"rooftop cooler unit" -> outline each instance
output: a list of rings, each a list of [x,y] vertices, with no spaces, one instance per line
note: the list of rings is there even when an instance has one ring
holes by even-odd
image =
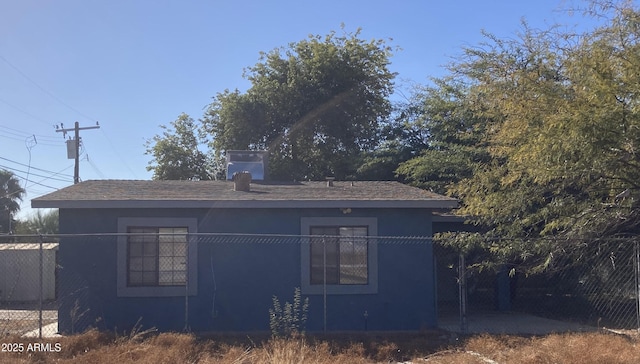
[[[267,151],[240,151],[232,150],[227,152],[226,150],[227,180],[231,180],[234,173],[247,171],[247,172],[251,173],[252,180],[265,180],[266,178],[268,155]]]

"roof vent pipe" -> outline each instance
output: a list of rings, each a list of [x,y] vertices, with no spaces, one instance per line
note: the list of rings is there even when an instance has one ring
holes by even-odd
[[[326,177],[327,185],[327,187],[333,187],[333,182],[335,179],[335,177]]]
[[[250,192],[250,184],[252,180],[252,176],[250,172],[246,171],[237,172],[233,173],[232,179],[234,182],[234,191]]]

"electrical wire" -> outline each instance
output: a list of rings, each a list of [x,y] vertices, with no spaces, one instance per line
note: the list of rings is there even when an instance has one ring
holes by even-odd
[[[130,167],[126,161],[119,152],[118,150],[111,141],[104,130],[104,128],[100,128],[99,130],[100,130],[112,149],[117,157],[119,158],[122,163],[136,180],[138,178],[136,174]]]
[[[106,179],[105,176],[94,163],[90,160],[87,149],[86,148],[84,145],[84,143],[82,143],[81,146],[82,150],[81,154],[83,153],[85,154],[85,158],[82,160],[86,160],[90,165],[94,171],[95,173],[99,175],[101,179]]]
[[[55,100],[66,107],[89,120],[97,120],[81,112],[70,105],[66,103],[52,93],[45,89],[11,63],[4,57],[0,53],[0,59],[2,60],[14,70],[27,80],[34,85],[44,93],[48,95]]]
[[[62,139],[58,136],[59,137],[48,136],[27,132],[17,129],[9,127],[2,125],[0,125],[0,129],[1,128],[8,130],[12,132],[11,134],[26,137],[33,135],[34,135],[41,141],[43,140],[47,140],[53,142],[57,142],[61,140]]]
[[[80,115],[89,120],[95,121],[96,119],[81,112],[72,106],[62,100],[49,91],[45,89],[0,54],[0,60],[4,61],[9,66],[15,71],[43,92],[61,104]],[[115,147],[104,131],[103,134],[104,135],[115,154],[120,159],[122,163],[133,176],[137,178],[136,174],[130,167],[126,161]],[[50,123],[28,112],[5,101],[0,99],[4,103],[13,108],[45,124],[50,125]],[[59,147],[63,145],[55,145]]]
[[[32,175],[56,181],[67,182],[71,182],[70,180],[66,179],[55,178],[51,176],[46,176],[38,174],[32,173],[31,172]],[[27,173],[26,171],[20,170],[6,166],[2,165],[0,165],[0,169],[1,168],[8,170],[12,172]]]
[[[0,135],[0,137],[2,137],[8,139],[19,141],[22,141],[22,139],[20,139],[13,137],[2,135]]]
[[[0,103],[1,102],[14,109],[42,123],[49,125],[52,125],[47,121],[43,119],[28,112],[23,109],[12,104],[2,99],[0,99]]]
[[[34,134],[34,136],[26,138],[25,141],[25,145],[28,151],[29,158],[28,163],[27,175],[25,179],[25,186],[24,188],[26,193],[27,185],[29,180],[29,176],[31,169],[31,163],[32,155],[31,151],[37,144],[37,140],[35,136]]]
[[[1,137],[12,140],[20,141],[24,141],[25,136],[14,133],[9,132],[2,130],[0,130],[0,137]],[[54,144],[45,140],[45,142],[38,143],[41,144],[39,145],[54,147],[60,147],[64,146],[64,144],[59,142],[62,140],[58,140],[58,143]],[[35,135],[36,134],[27,134],[27,137]],[[3,133],[7,133],[9,135],[3,135]]]
[[[64,174],[59,173],[61,172],[56,172],[40,168],[35,167],[31,167],[32,169],[47,173],[49,173],[55,176],[55,175],[72,178],[74,177],[72,175]],[[1,157],[0,158],[2,160],[4,160],[25,167],[27,167],[27,165],[7,158]],[[64,168],[66,169],[70,168],[68,167],[69,168]]]
[[[26,193],[26,189],[32,187],[33,185],[34,184],[44,187],[49,188],[54,190],[58,190],[58,188],[56,187],[51,186],[40,183],[48,178],[46,178],[38,182],[34,181],[30,181],[31,185],[32,186],[28,186],[24,189]],[[12,174],[17,178],[22,179],[24,180],[25,178],[18,174],[14,173]],[[12,193],[14,194],[18,193],[16,192]],[[11,194],[7,195],[10,196],[11,196]]]

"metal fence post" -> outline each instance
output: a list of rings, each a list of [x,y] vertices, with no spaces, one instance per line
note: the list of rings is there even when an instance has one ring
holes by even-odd
[[[44,277],[43,266],[43,239],[44,239],[42,235],[39,235],[39,246],[39,297],[38,301],[39,305],[39,318],[38,322],[39,330],[39,338],[42,339],[43,321],[43,281]]]
[[[466,275],[466,265],[464,253],[460,253],[459,258],[458,268],[459,270],[458,274],[459,274],[458,282],[459,286],[460,314],[460,328],[461,332],[466,333],[468,324],[467,319],[467,298]]]
[[[327,267],[326,254],[327,256],[326,249],[326,239],[327,238],[323,237],[323,332],[326,333],[327,329]]]
[[[636,329],[640,332],[640,276],[639,278],[640,272],[640,247],[638,247],[638,239],[634,243],[634,247],[635,253],[634,257],[635,263],[634,271],[636,291]]]
[[[188,324],[189,316],[189,311],[188,307],[189,303],[189,264],[190,266],[189,259],[189,244],[192,238],[192,235],[187,234],[186,239],[186,245],[185,249],[186,249],[185,255],[186,257],[185,262],[186,266],[185,273],[185,309],[184,318],[185,322],[183,331],[187,332],[189,328]],[[175,239],[175,237],[172,238]]]

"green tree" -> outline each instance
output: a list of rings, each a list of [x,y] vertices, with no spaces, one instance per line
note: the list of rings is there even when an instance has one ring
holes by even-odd
[[[445,193],[450,185],[465,178],[471,177],[477,164],[490,159],[483,137],[487,120],[483,117],[474,113],[471,108],[467,96],[468,86],[459,80],[451,77],[442,79],[433,79],[433,86],[421,88],[414,96],[412,102],[413,113],[418,116],[404,129],[421,131],[410,133],[414,138],[421,136],[421,143],[410,143],[415,154],[411,159],[401,163],[394,172],[411,184],[440,193]]]
[[[218,94],[203,118],[205,130],[211,137],[211,147],[217,160],[227,151],[234,149],[269,150],[270,175],[274,179],[322,179],[328,175],[343,179],[355,175],[360,152],[372,150],[377,144],[379,123],[389,115],[391,107],[388,97],[392,91],[392,81],[395,75],[387,69],[392,49],[382,40],[363,41],[358,32],[341,36],[332,33],[324,37],[315,36],[263,54],[259,63],[247,69],[245,75],[252,85],[246,93],[226,91]]]
[[[473,116],[487,121],[482,133],[491,159],[474,170],[474,174],[456,184],[449,192],[463,200],[461,213],[471,215],[486,228],[490,240],[474,240],[465,235],[455,242],[462,245],[476,242],[502,260],[528,261],[539,267],[553,263],[551,257],[564,256],[580,249],[577,240],[636,234],[640,225],[637,194],[640,178],[640,157],[637,153],[640,141],[640,44],[640,13],[628,3],[593,3],[599,6],[600,15],[610,16],[602,27],[583,34],[562,33],[557,27],[539,32],[526,27],[518,39],[499,39],[487,34],[487,42],[479,46],[466,49],[464,55],[452,68],[456,75],[463,77],[470,86],[465,96]]]
[[[14,216],[20,209],[20,204],[25,194],[25,190],[21,187],[18,179],[13,173],[6,170],[0,170],[0,232],[5,233],[11,233],[15,222]]]
[[[37,234],[56,234],[59,232],[58,227],[59,215],[58,210],[51,210],[47,212],[42,212],[41,210],[37,210],[35,214],[33,214],[23,221],[19,221],[16,227],[15,232],[18,234],[26,235]]]
[[[394,102],[392,116],[379,125],[379,145],[372,150],[362,151],[361,158],[357,171],[357,178],[361,180],[397,180],[404,181],[403,176],[396,175],[396,170],[400,164],[416,156],[429,145],[429,131],[422,126],[420,120],[423,115],[423,110],[418,100],[420,93],[416,93],[406,102]]]
[[[146,154],[154,157],[147,167],[147,171],[153,171],[153,179],[160,180],[209,180],[213,178],[211,171],[211,163],[209,163],[205,152],[201,151],[200,147],[205,144],[204,139],[198,134],[199,126],[191,117],[183,113],[176,120],[171,122],[170,126],[160,125],[164,131],[161,135],[157,135],[146,142]]]

